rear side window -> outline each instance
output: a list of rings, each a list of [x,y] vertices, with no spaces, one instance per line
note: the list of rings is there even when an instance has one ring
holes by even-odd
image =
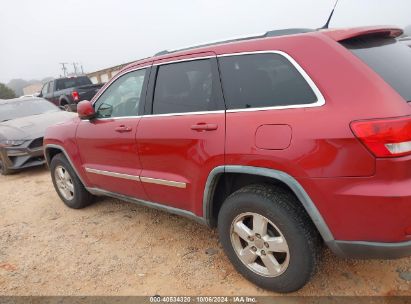
[[[219,109],[219,99],[218,90],[221,90],[214,71],[213,65],[213,61],[208,59],[199,60],[161,65],[158,70],[154,94],[153,107],[153,114],[183,113],[215,110]]]
[[[341,43],[377,73],[394,89],[407,101],[411,101],[411,48],[393,38],[385,38],[373,36],[367,37],[360,37],[348,40]]]
[[[265,54],[255,54],[221,57],[219,60],[223,89],[226,104],[228,109],[239,109],[294,105],[309,104],[317,102],[317,98],[313,91],[305,79],[289,60],[280,54],[269,53]]]
[[[74,87],[78,87],[92,84],[91,80],[86,76],[80,76],[82,77],[65,78],[56,80],[56,90],[62,90]]]

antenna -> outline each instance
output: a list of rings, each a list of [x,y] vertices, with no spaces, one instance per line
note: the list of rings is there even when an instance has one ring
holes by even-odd
[[[327,29],[329,28],[329,24],[330,22],[336,7],[339,0],[336,0],[334,4],[334,6],[328,19],[324,26],[318,29]]]

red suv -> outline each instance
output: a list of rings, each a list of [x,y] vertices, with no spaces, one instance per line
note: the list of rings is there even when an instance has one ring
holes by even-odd
[[[396,40],[403,31],[396,28],[368,27],[361,28],[313,31],[301,29],[268,32],[263,36],[200,46],[172,52],[165,52],[127,66],[99,91],[91,102],[85,101],[78,105],[79,118],[48,128],[45,138],[45,152],[55,189],[66,205],[72,208],[82,208],[92,202],[93,196],[105,195],[186,216],[218,229],[220,240],[227,255],[238,271],[251,281],[264,288],[280,292],[294,291],[302,287],[314,274],[323,242],[339,256],[367,258],[394,258],[411,255],[411,106],[406,102],[411,101],[411,49]]]

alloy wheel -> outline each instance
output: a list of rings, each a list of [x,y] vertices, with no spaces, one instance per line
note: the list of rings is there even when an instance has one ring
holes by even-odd
[[[74,185],[71,177],[68,171],[62,166],[57,166],[55,169],[54,175],[57,187],[61,195],[67,200],[72,200],[74,197]]]
[[[276,277],[285,272],[289,265],[290,255],[288,244],[283,234],[275,224],[265,217],[259,214],[251,212],[239,214],[231,224],[231,243],[238,257],[244,265],[257,274],[267,277]]]

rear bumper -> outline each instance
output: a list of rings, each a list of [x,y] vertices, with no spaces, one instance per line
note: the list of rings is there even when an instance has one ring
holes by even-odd
[[[359,241],[333,241],[327,244],[332,251],[341,257],[346,258],[373,259],[394,259],[411,256],[411,241],[392,243],[371,242]]]

